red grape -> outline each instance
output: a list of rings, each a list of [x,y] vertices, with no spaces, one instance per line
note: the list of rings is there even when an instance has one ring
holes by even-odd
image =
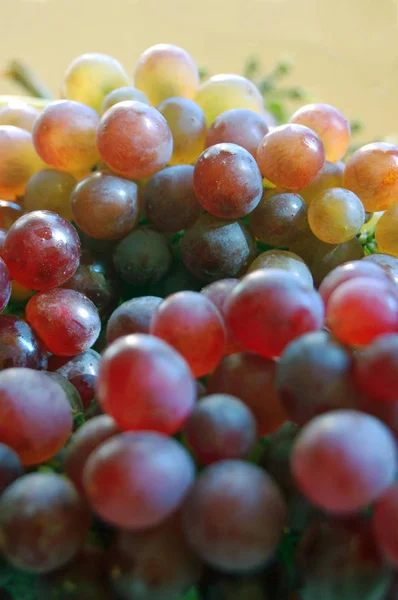
[[[206,286],[200,291],[214,303],[224,318],[225,318],[225,309],[231,290],[235,287],[239,280],[235,278],[230,278],[226,279],[221,279]],[[231,354],[239,352],[243,349],[234,337],[231,331],[227,330],[227,340],[224,352],[226,354]]]
[[[33,369],[44,370],[47,368],[47,354],[42,344],[33,331],[25,321],[13,315],[0,315],[0,369],[4,369],[14,367],[24,367]]]
[[[148,334],[150,329],[150,322],[156,310],[162,301],[162,298],[153,296],[142,296],[144,297],[134,298],[123,303],[114,311],[108,321],[106,332],[108,344],[125,335],[140,333]]]
[[[354,359],[354,375],[357,386],[364,394],[368,394],[375,400],[382,402],[398,402],[398,334],[391,334],[378,337],[374,342],[355,354]]]
[[[373,515],[372,521],[373,525],[373,529],[377,543],[383,554],[395,568],[398,568],[398,484],[397,482],[386,490],[376,504]]]
[[[209,128],[206,139],[206,148],[221,143],[231,143],[236,144],[244,148],[256,158],[257,149],[260,142],[267,133],[269,129],[266,121],[262,115],[248,109],[240,108],[225,111],[216,117]]]
[[[96,381],[99,369],[100,356],[96,351],[89,349],[75,356],[57,369],[57,372],[68,380],[78,391],[82,401],[84,409],[87,409],[94,397]]]
[[[9,272],[4,260],[0,257],[0,312],[2,312],[8,303],[11,295],[11,284]]]
[[[398,258],[396,257],[380,253],[375,254],[371,254],[363,258],[364,261],[375,263],[381,266],[385,270],[392,280],[398,283]]]
[[[7,445],[0,443],[0,496],[9,485],[23,474],[23,470],[21,462],[17,453]]]

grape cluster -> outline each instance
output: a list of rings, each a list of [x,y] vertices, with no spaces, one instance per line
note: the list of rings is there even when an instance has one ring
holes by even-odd
[[[7,595],[12,572],[28,578],[32,600],[398,600],[398,147],[384,142],[369,144],[350,154],[350,124],[339,110],[327,104],[307,104],[282,125],[269,120],[260,91],[250,79],[234,74],[215,75],[201,83],[197,66],[186,50],[162,43],[145,51],[138,60],[133,81],[118,61],[104,54],[84,54],[71,63],[62,82],[62,99],[46,103],[42,111],[17,101],[0,109],[0,505],[0,590]]]

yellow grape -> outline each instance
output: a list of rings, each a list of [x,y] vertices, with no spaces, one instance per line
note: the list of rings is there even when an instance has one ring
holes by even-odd
[[[322,192],[312,200],[308,212],[308,219],[311,229],[316,236],[323,241],[330,244],[340,244],[348,241],[353,238],[358,234],[365,222],[365,211],[360,199],[354,193],[342,188],[331,188]]]
[[[264,114],[264,105],[263,98],[260,92],[253,82],[242,76],[234,74],[219,74],[212,77],[200,85],[195,99],[204,111],[207,123],[210,126],[216,117],[227,110],[241,108],[249,109],[262,115]]]
[[[143,92],[139,90],[132,86],[127,86],[115,89],[105,96],[101,106],[101,115],[105,113],[109,108],[120,102],[126,101],[138,101],[145,104],[150,105],[150,101]]]
[[[301,257],[289,251],[281,250],[269,250],[260,254],[251,264],[247,272],[250,273],[259,269],[270,268],[282,269],[294,274],[305,284],[311,287],[313,286],[313,279],[310,270]]]
[[[398,257],[398,206],[394,206],[394,207],[385,212],[378,221],[375,230],[375,236],[379,252]]]
[[[0,198],[7,200],[12,200],[19,196],[22,196],[25,190],[26,183],[33,174],[43,168],[44,164],[36,152],[32,140],[31,134],[27,131],[17,127],[6,125],[0,126]]]
[[[166,99],[177,96],[189,99],[193,99],[199,85],[199,71],[191,56],[183,49],[177,46],[169,44],[158,44],[147,49],[140,57],[136,65],[134,76],[134,81],[137,88],[145,93],[152,105],[156,106]]]
[[[48,210],[56,213],[69,220],[73,217],[70,204],[70,198],[77,181],[71,174],[53,169],[44,169],[34,174],[27,183],[23,203],[24,209],[28,212],[38,210]]]
[[[71,100],[78,101],[87,105],[99,112],[103,101],[106,95],[118,88],[131,85],[131,80],[122,66],[116,59],[108,55],[99,53],[86,53],[74,59],[67,69],[61,88],[62,97]]]
[[[14,101],[4,106],[0,107],[0,125],[12,125],[26,130],[32,132],[34,124],[40,113],[38,109],[23,102],[19,101]]]
[[[326,161],[324,165],[317,175],[313,182],[299,191],[300,195],[306,203],[309,206],[313,198],[326,189],[338,187],[343,187],[344,170],[345,166],[343,162],[332,163]]]

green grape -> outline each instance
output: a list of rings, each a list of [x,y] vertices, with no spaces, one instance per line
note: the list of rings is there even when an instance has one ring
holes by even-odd
[[[342,188],[331,188],[322,192],[313,199],[310,205],[308,213],[308,218],[311,229],[316,236],[323,241],[330,244],[338,244],[346,242],[353,238],[358,234],[365,222],[365,211],[360,199],[354,193]]]
[[[132,86],[124,86],[116,89],[107,94],[104,99],[102,103],[100,113],[103,114],[110,108],[116,104],[120,102],[127,101],[136,101],[140,102],[144,104],[151,105],[148,99],[143,92],[139,90]]]
[[[398,206],[394,206],[394,207],[385,212],[377,223],[375,231],[375,237],[379,251],[386,254],[398,257]]]

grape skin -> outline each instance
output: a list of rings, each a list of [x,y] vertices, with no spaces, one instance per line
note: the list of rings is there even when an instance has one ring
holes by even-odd
[[[7,445],[0,443],[0,494],[2,494],[9,485],[23,474],[23,470],[22,465],[17,453]]]
[[[303,260],[297,255],[291,252],[283,250],[268,250],[258,255],[256,259],[251,264],[247,272],[248,274],[259,270],[260,269],[281,269],[292,274],[305,285],[312,289],[313,285],[313,280],[311,272]]]
[[[102,115],[110,108],[116,104],[120,102],[127,101],[136,101],[140,102],[144,104],[150,105],[150,102],[143,92],[133,87],[126,86],[115,89],[105,96],[101,106],[100,114]]]
[[[376,224],[375,233],[375,237],[377,245],[379,251],[386,254],[398,257],[398,236],[397,232],[398,224],[398,206],[394,206],[385,212],[384,213]]]
[[[269,130],[266,120],[262,115],[248,109],[240,108],[225,111],[217,116],[208,129],[205,146],[206,148],[216,144],[228,142],[236,144],[246,149],[256,159],[257,148],[260,142]]]
[[[123,303],[113,312],[108,321],[106,331],[107,340],[108,344],[125,335],[140,333],[148,334],[151,320],[156,310],[162,301],[162,298],[154,296],[142,296],[144,297],[134,298]]]
[[[319,288],[319,292],[323,299],[326,307],[333,292],[343,283],[357,277],[368,277],[386,281],[388,276],[383,269],[376,264],[362,261],[351,261],[337,267],[324,278]]]
[[[398,482],[389,487],[376,504],[372,519],[373,529],[377,543],[383,554],[396,569],[398,566],[398,530],[397,526],[398,522]]]
[[[325,161],[324,165],[311,184],[299,190],[299,193],[308,206],[311,204],[313,198],[314,198],[320,193],[331,188],[343,188],[343,181],[345,165],[341,162],[336,163],[332,163]]]
[[[32,135],[26,130],[16,127],[8,125],[2,125],[0,128],[0,195],[3,200],[14,200],[19,196],[23,196],[27,182],[32,175],[44,167],[44,163],[37,154],[33,144]]]
[[[398,334],[378,336],[372,344],[367,346],[355,354],[354,359],[354,375],[357,387],[365,394],[369,394],[376,402],[398,402]]]
[[[43,169],[32,176],[27,183],[23,201],[23,205],[26,212],[41,210],[48,210],[56,213],[67,220],[72,220],[73,216],[70,205],[70,196],[77,183],[75,177],[69,173],[64,172],[53,169]]]
[[[323,241],[330,244],[340,244],[348,241],[353,238],[358,234],[365,222],[365,210],[359,198],[354,194],[348,190],[340,188],[331,188],[322,192],[313,199],[309,207],[308,214],[308,219],[311,229],[316,236]]]

